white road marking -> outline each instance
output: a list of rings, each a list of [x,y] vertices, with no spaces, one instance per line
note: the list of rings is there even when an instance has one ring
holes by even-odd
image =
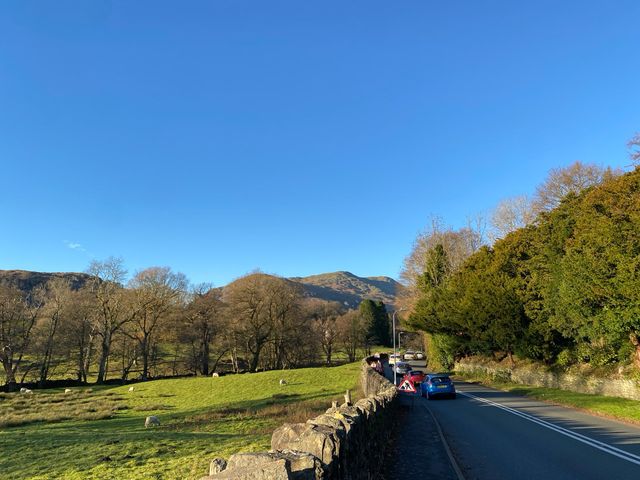
[[[640,456],[631,453],[620,449],[613,446],[572,431],[518,410],[466,392],[458,391],[458,394],[468,397],[480,402],[493,406],[549,429],[583,443],[637,465],[640,465]]]

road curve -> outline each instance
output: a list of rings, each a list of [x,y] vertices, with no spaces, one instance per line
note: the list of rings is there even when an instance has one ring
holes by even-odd
[[[456,400],[419,400],[416,406],[430,410],[439,423],[445,438],[466,480],[533,479],[625,480],[640,479],[640,428],[593,416],[574,410],[491,389],[483,386],[456,382],[459,394]]]

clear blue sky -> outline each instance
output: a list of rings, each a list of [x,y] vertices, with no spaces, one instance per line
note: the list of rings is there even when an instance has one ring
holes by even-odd
[[[415,237],[434,214],[459,227],[469,215],[490,210],[503,197],[532,192],[550,168],[580,161],[616,166],[629,164],[625,143],[640,127],[640,1],[625,1],[322,1],[75,1],[14,1],[0,4],[0,268],[48,271],[83,271],[91,259],[122,255],[130,271],[154,265],[169,265],[195,282],[208,281],[219,285],[256,268],[290,277],[344,269],[360,275],[396,275]]]

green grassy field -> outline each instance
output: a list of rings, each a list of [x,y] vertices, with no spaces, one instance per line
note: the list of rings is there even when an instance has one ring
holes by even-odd
[[[32,396],[17,394],[0,394],[0,479],[156,479],[199,478],[207,473],[209,461],[215,457],[227,457],[232,453],[269,449],[272,430],[284,422],[305,421],[328,408],[332,400],[339,400],[348,388],[357,397],[359,362],[332,368],[314,368],[227,376],[218,378],[189,378],[153,381],[134,385],[135,392],[128,392],[129,386],[94,389],[88,393],[86,388],[73,389],[73,393],[64,393],[60,390],[35,391]],[[144,429],[144,420],[147,415],[158,415],[162,426]],[[289,385],[279,386],[279,378],[285,378]]]
[[[640,424],[640,401],[616,397],[611,397],[599,395],[580,393],[557,389],[524,385],[506,382],[494,381],[484,376],[474,375],[456,376],[466,381],[478,382],[498,389],[533,398],[539,400],[583,410],[596,415],[636,424]]]

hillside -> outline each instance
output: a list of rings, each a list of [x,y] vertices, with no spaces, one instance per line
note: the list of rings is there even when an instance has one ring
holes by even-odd
[[[338,302],[350,308],[356,308],[364,298],[383,301],[391,311],[402,285],[389,277],[360,277],[345,271],[340,271],[303,277],[292,277],[287,279],[302,286],[306,297]],[[74,289],[80,288],[89,280],[90,276],[84,273],[66,273],[60,272],[52,273],[17,270],[0,270],[0,284],[6,284],[14,286],[24,291],[29,291],[36,287],[45,283],[54,278],[67,278]]]
[[[27,271],[21,270],[0,270],[0,285],[6,285],[13,286],[23,291],[30,291],[35,288],[46,283],[55,278],[63,278],[69,281],[73,289],[79,289],[91,278],[88,274],[71,272],[56,272],[52,273]]]
[[[402,285],[389,277],[359,277],[349,272],[340,271],[331,273],[320,274],[306,277],[293,277],[289,279],[301,284],[305,291],[306,296],[331,301],[336,301],[354,309],[364,298],[383,301],[391,311]]]

